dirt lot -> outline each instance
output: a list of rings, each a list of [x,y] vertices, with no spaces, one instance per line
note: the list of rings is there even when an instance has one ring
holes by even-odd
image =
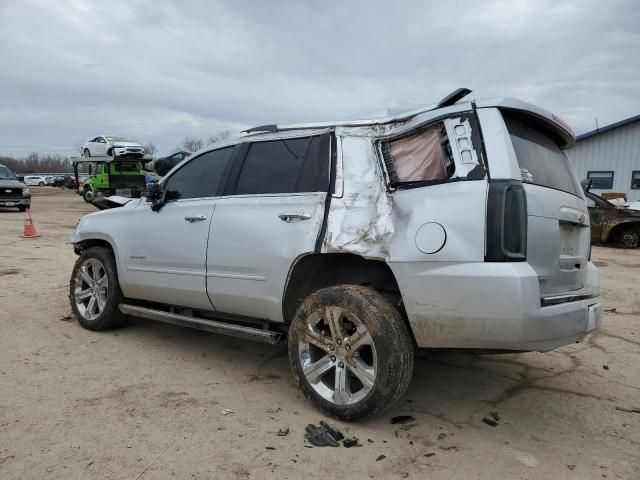
[[[339,478],[413,478],[640,479],[640,413],[622,412],[615,407],[640,407],[640,252],[594,247],[594,257],[600,267],[605,309],[604,328],[581,343],[547,353],[484,355],[449,352],[419,352],[414,378],[407,395],[394,409],[377,418],[359,424],[334,423],[364,444],[359,448],[306,448],[303,436],[305,426],[325,418],[303,399],[291,380],[285,350],[138,319],[125,328],[107,333],[89,333],[72,320],[67,298],[68,280],[75,256],[65,241],[80,215],[94,210],[70,191],[34,188],[33,216],[41,238],[21,239],[23,215],[11,209],[0,209],[0,479],[84,479]],[[397,414],[414,415],[418,424],[404,430],[388,422]],[[496,428],[482,422],[493,411],[500,417]],[[278,429],[290,428],[288,436],[277,436]],[[222,409],[235,411],[223,416]]]

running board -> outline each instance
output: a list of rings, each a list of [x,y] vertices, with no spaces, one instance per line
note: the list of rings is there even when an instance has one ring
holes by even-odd
[[[284,343],[286,336],[282,333],[245,326],[227,323],[209,319],[184,315],[138,306],[127,304],[120,304],[119,309],[122,313],[138,317],[159,321],[166,323],[193,328],[210,332],[277,345]]]

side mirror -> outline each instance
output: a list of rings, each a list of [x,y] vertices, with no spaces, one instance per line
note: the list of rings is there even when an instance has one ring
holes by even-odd
[[[144,195],[151,204],[151,209],[156,212],[160,210],[163,205],[164,205],[165,201],[166,192],[159,183],[154,183],[147,186]]]
[[[582,187],[585,192],[588,192],[590,189],[592,185],[592,179],[588,179],[585,179],[580,182]]]

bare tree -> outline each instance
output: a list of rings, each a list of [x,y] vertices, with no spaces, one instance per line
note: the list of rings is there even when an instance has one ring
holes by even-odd
[[[228,139],[232,134],[230,130],[226,129],[221,131],[214,135],[209,136],[207,140],[207,145],[210,145]]]
[[[192,153],[197,151],[201,149],[204,145],[203,140],[195,137],[187,136],[184,140],[182,145],[183,149],[187,151]]]
[[[150,141],[145,145],[145,153],[149,154],[152,158],[154,158],[157,151],[157,146],[156,148],[155,144]]]

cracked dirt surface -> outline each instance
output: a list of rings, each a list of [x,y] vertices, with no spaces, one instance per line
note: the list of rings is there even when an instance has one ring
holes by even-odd
[[[422,351],[417,354],[414,378],[407,394],[392,410],[373,420],[349,425],[330,421],[361,440],[362,448],[304,448],[304,426],[326,418],[307,403],[293,384],[285,350],[137,319],[126,328],[106,333],[88,332],[71,319],[66,286],[75,256],[64,240],[79,217],[93,209],[70,191],[34,188],[33,217],[41,237],[27,240],[18,237],[22,229],[22,213],[0,208],[0,479],[188,479],[339,478],[395,478],[640,479],[640,414],[616,410],[616,406],[640,408],[640,252],[594,247],[593,256],[599,262],[605,311],[603,329],[580,343],[545,353],[485,355],[447,351]],[[413,415],[417,423],[403,426],[388,424],[394,415]],[[482,422],[493,411],[499,418],[496,428]],[[278,429],[290,428],[288,436],[277,436]],[[223,408],[235,413],[221,415]]]

